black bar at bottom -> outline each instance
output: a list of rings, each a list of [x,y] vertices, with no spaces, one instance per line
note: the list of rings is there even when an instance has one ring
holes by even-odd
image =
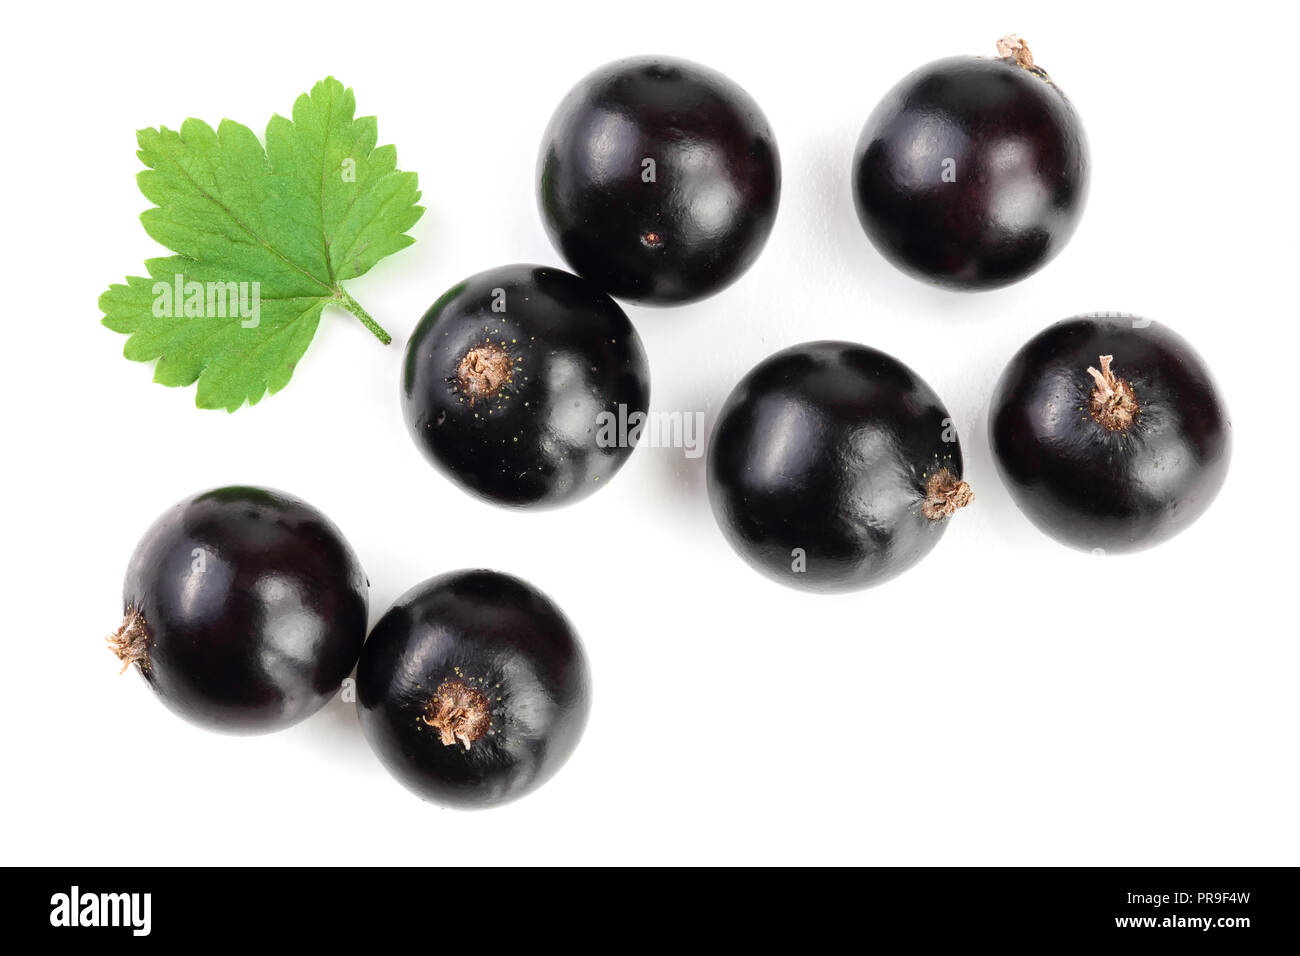
[[[1241,952],[1300,941],[1296,869],[865,869],[716,871],[700,870],[589,872],[575,868],[560,874],[504,868],[463,869],[444,861],[424,869],[11,869],[5,926],[93,944],[116,936],[121,941],[245,945],[280,938],[301,944],[402,938],[452,945],[456,926],[469,935],[458,942],[496,948],[489,936],[536,932],[535,945],[618,948],[627,943],[669,943],[735,942],[785,929],[812,939],[834,932],[857,943],[885,940],[1062,943],[1078,942],[1189,947]],[[621,940],[609,938],[610,926],[619,927]]]

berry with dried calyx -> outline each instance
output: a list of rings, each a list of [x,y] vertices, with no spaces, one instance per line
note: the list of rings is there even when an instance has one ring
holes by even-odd
[[[447,807],[488,807],[516,799],[547,781],[573,753],[583,732],[590,705],[590,677],[583,647],[567,618],[548,598],[520,579],[490,570],[457,571],[427,580],[404,594],[380,620],[366,641],[357,672],[357,692],[362,729],[372,748],[394,777],[422,798]]]
[[[1014,355],[996,386],[990,408],[989,431],[995,462],[1018,507],[1035,525],[1055,539],[1078,549],[1114,553],[1140,550],[1164,541],[1188,527],[1209,507],[1225,480],[1231,452],[1231,422],[1209,368],[1188,342],[1157,322],[1111,314],[1077,317],[1056,323],[1034,337]]]
[[[999,58],[949,57],[923,66],[900,81],[871,113],[861,134],[854,161],[853,188],[859,219],[870,241],[892,264],[921,280],[957,290],[997,289],[1026,277],[1057,256],[1079,224],[1087,192],[1089,159],[1083,127],[1071,103],[1034,59],[1023,41],[1013,36],[998,41]]]
[[[357,661],[365,637],[368,581],[353,551],[334,524],[310,505],[285,493],[254,487],[224,487],[193,496],[167,510],[148,530],[130,559],[123,591],[124,619],[107,641],[126,669],[133,664],[165,705],[186,719],[210,729],[235,733],[263,733],[285,728],[311,715],[335,695]]]

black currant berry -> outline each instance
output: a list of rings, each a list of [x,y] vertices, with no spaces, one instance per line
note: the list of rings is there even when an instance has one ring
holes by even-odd
[[[414,793],[439,805],[470,808],[498,805],[525,795],[554,775],[575,750],[587,720],[591,691],[587,662],[580,641],[562,612],[548,598],[518,578],[487,570],[465,570],[433,577],[404,594],[376,625],[365,644],[357,672],[359,714],[365,737],[388,770]]]
[[[337,529],[322,513],[290,495],[256,487],[226,487],[199,494],[170,508],[150,527],[131,558],[124,585],[125,620],[108,641],[126,667],[133,664],[165,704],[182,717],[216,731],[259,734],[285,728],[313,714],[335,694],[359,658],[367,622],[367,580],[353,551]]]
[[[962,478],[962,453],[950,416],[934,391],[909,368],[883,352],[852,343],[823,341],[794,346],[765,359],[739,382],[723,406],[709,446],[708,489],[714,513],[731,546],[753,567],[784,584],[813,591],[848,591],[876,585],[905,571],[927,554],[943,534],[950,515],[973,500],[970,488]]]
[[[648,409],[649,370],[639,336],[618,305],[593,285],[562,270],[528,265],[510,265],[482,272],[455,285],[426,312],[406,347],[402,387],[404,416],[413,438],[430,463],[470,492],[493,502],[509,505],[556,506],[578,500],[605,486],[631,453],[638,433],[609,426]]]
[[[539,160],[539,199],[543,220],[554,244],[574,270],[614,296],[659,306],[699,300],[720,290],[742,275],[758,257],[775,221],[780,187],[779,158],[773,134],[759,107],[744,90],[718,72],[687,61],[663,57],[638,57],[609,63],[584,78],[561,102],[544,135]]]
[[[998,43],[1000,58],[954,57],[933,62],[908,75],[888,93],[867,120],[858,144],[853,175],[854,196],[862,226],[875,247],[896,266],[918,278],[957,289],[982,290],[1005,286],[1032,274],[1060,252],[1080,221],[1087,191],[1088,155],[1083,128],[1073,107],[1019,39],[1008,37]]]
[[[1064,320],[1039,333],[1015,354],[995,388],[990,409],[990,439],[997,466],[1018,507],[1046,534],[1074,548],[1117,553],[1139,550],[1164,541],[1190,525],[1209,507],[1225,480],[1230,457],[1231,424],[1208,367],[1185,340],[1151,320],[1112,316],[1083,316]]]

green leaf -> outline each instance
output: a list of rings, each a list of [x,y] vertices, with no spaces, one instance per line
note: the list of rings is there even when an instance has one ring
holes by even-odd
[[[142,194],[155,205],[140,216],[147,233],[175,254],[145,262],[147,277],[129,276],[124,284],[112,284],[99,300],[104,326],[129,336],[124,349],[126,359],[156,363],[154,381],[171,387],[197,384],[196,405],[233,411],[284,388],[311,341],[326,304],[349,310],[386,345],[392,339],[340,285],[415,241],[406,233],[423,214],[416,174],[397,170],[393,146],[378,146],[375,117],[356,118],[354,93],[330,76],[296,99],[290,120],[275,114],[267,125],[264,148],[251,129],[227,119],[215,129],[198,119],[186,119],[178,132],[162,127],[138,131],[139,157],[147,168],[137,176]]]

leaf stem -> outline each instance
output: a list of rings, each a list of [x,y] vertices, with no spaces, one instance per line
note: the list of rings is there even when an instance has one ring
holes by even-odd
[[[374,320],[358,302],[339,286],[335,286],[335,300],[360,320],[363,325],[372,332],[379,341],[385,345],[390,344],[392,340],[391,335]]]

